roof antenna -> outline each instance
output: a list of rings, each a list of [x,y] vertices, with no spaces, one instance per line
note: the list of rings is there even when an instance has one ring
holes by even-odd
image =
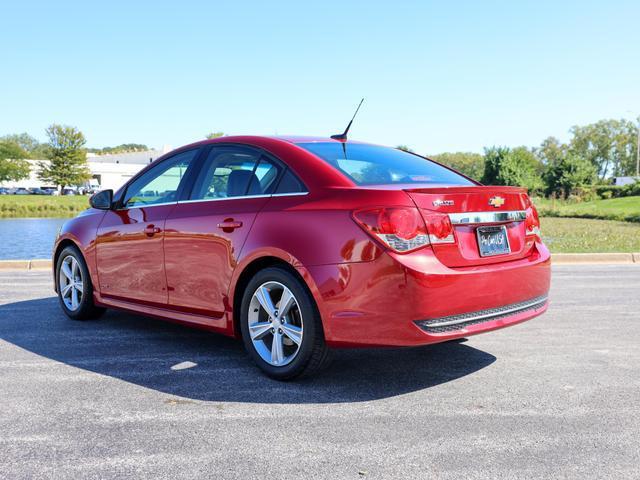
[[[347,135],[354,119],[358,112],[364,100],[364,98],[362,98],[351,120],[343,133],[341,134],[331,135],[333,136],[329,137],[335,140],[343,141],[347,140]]]

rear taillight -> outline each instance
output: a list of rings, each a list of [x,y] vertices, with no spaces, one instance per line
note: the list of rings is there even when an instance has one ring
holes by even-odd
[[[417,208],[407,207],[394,207],[392,208],[378,208],[358,211],[354,212],[354,218],[366,231],[379,239],[396,252],[404,253],[416,250],[430,244],[451,243],[455,242],[453,227],[447,214],[425,213],[424,219]]]
[[[540,238],[541,234],[540,227],[540,222],[537,210],[531,203],[526,210],[526,217],[525,221],[526,233],[528,235],[532,235]]]
[[[395,208],[378,208],[358,211],[354,212],[354,219],[369,233],[375,236],[392,249],[401,254],[421,248],[429,244],[429,239],[424,221],[417,208],[406,207],[397,207]]]
[[[453,243],[455,242],[454,229],[449,217],[447,214],[437,213],[428,213],[423,210],[429,236],[429,239],[432,244]]]

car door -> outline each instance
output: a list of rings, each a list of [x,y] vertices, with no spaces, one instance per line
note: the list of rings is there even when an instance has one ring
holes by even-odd
[[[176,205],[181,191],[184,187],[190,165],[194,162],[199,149],[194,149],[181,152],[162,161],[142,173],[129,184],[114,210],[107,211],[97,231],[96,250],[97,269],[101,295],[118,299],[154,305],[166,306],[168,298],[163,256],[164,227],[167,216]]]
[[[228,308],[227,296],[232,274],[236,266],[237,259],[257,214],[266,202],[276,185],[284,166],[257,149],[238,145],[214,145],[203,158],[188,198],[179,202],[169,215],[166,222],[165,245],[165,263],[170,307],[209,317],[203,322],[216,326],[216,321],[210,321],[211,317],[220,319],[220,326],[224,326],[223,314]]]

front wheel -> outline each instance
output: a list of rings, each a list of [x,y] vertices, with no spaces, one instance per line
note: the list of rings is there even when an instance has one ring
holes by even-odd
[[[106,309],[98,307],[93,303],[93,288],[87,266],[82,255],[77,248],[68,245],[60,254],[56,266],[56,277],[59,302],[65,314],[70,318],[76,320],[85,320],[99,317]]]
[[[328,360],[329,350],[325,343],[321,320],[313,299],[300,280],[286,269],[271,267],[257,273],[249,283],[244,293],[241,308],[241,330],[245,347],[256,364],[270,377],[280,380],[287,380],[303,375],[311,375],[324,366]]]

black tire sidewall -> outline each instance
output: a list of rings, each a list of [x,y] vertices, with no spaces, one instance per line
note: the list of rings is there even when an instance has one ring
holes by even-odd
[[[91,317],[95,308],[93,301],[93,290],[90,275],[85,261],[82,255],[76,247],[68,246],[63,249],[58,258],[56,266],[56,276],[55,280],[58,293],[58,299],[61,307],[66,315],[70,318],[76,320],[84,320]],[[72,255],[76,260],[81,270],[83,286],[82,298],[80,304],[80,308],[74,311],[67,308],[62,298],[62,294],[59,283],[60,270],[63,260]]]
[[[244,292],[241,305],[240,320],[243,341],[247,351],[257,365],[266,373],[273,378],[280,379],[287,379],[295,377],[303,373],[310,361],[313,354],[314,346],[320,335],[324,343],[324,337],[315,302],[305,286],[295,275],[282,268],[270,267],[257,273],[248,284]],[[248,330],[248,315],[251,298],[258,287],[268,281],[275,281],[281,283],[291,290],[297,301],[303,318],[303,338],[301,347],[296,356],[289,364],[279,367],[271,365],[263,360],[255,349]]]

